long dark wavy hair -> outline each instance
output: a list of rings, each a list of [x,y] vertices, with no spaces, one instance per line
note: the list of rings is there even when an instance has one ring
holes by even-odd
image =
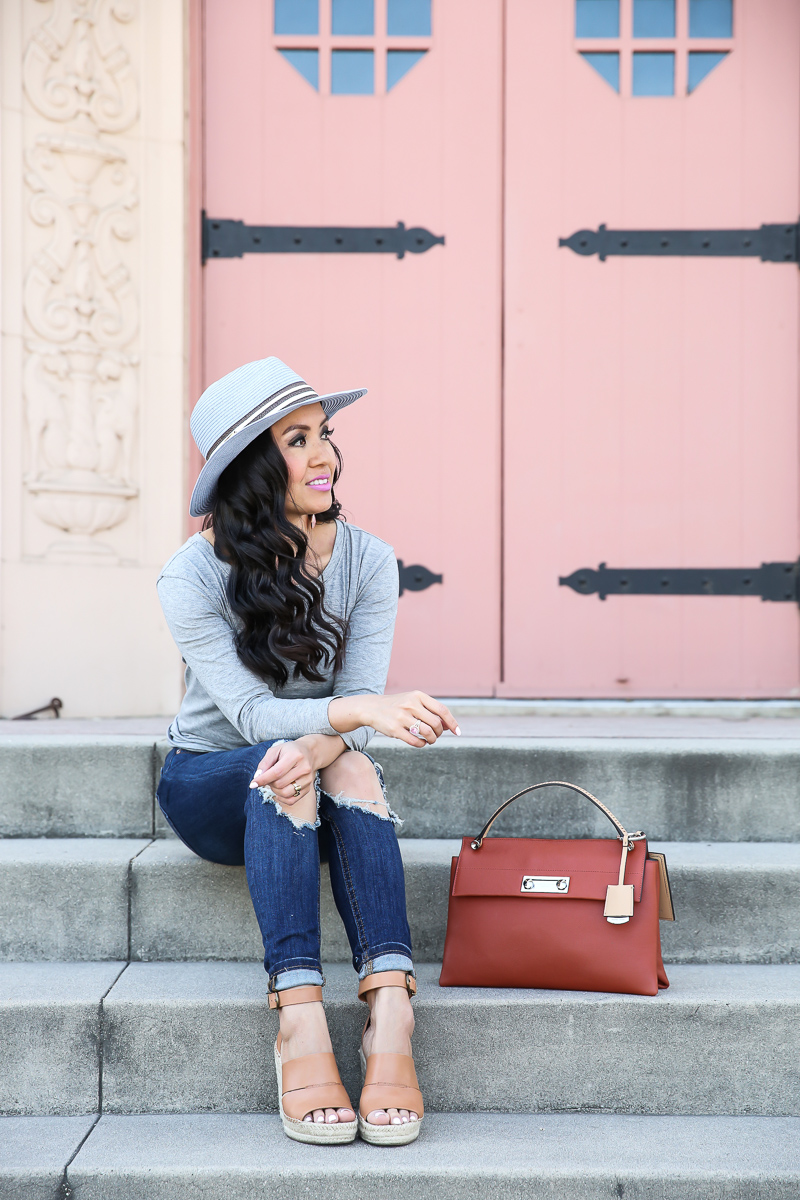
[[[312,682],[324,681],[323,668],[342,668],[347,628],[339,618],[325,611],[323,578],[309,572],[305,562],[309,539],[285,517],[285,504],[289,481],[285,460],[269,429],[253,440],[220,475],[214,506],[203,527],[213,528],[215,556],[231,567],[227,585],[228,601],[239,623],[234,635],[237,653],[242,662],[264,680],[284,687],[289,679],[289,671]],[[338,519],[342,508],[331,489],[331,506],[316,518],[320,523]],[[333,446],[337,464],[331,481],[335,485],[342,471],[342,457],[337,447]]]

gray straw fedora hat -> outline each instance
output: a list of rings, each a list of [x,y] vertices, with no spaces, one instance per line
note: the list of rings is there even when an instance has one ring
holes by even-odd
[[[363,396],[367,389],[319,395],[297,374],[275,356],[242,365],[212,384],[203,393],[193,411],[190,424],[195,443],[206,461],[194,488],[190,504],[191,516],[200,516],[210,511],[214,504],[217,482],[222,472],[247,445],[282,417],[300,407],[319,402],[328,416]]]

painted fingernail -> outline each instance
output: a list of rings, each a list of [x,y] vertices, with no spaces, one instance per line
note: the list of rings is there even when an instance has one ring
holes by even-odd
[[[460,737],[461,735],[461,731],[459,726],[457,725],[455,729],[455,734]]]
[[[256,779],[254,778],[249,784],[249,789],[253,789],[259,786],[258,785]]]

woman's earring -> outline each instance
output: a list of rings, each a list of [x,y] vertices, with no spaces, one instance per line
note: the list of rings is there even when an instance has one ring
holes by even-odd
[[[312,531],[315,528],[316,524],[316,515],[312,513],[310,523],[311,523],[311,527]]]

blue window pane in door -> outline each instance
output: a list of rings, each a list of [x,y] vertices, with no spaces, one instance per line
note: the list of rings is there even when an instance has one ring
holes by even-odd
[[[690,0],[689,11],[689,31],[690,37],[733,37],[732,25],[733,7],[732,0]]]
[[[688,93],[693,92],[704,78],[727,56],[727,52],[702,52],[690,51],[688,58]]]
[[[319,84],[318,51],[314,49],[281,49],[279,53],[318,91]]]
[[[274,33],[279,34],[302,35],[310,34],[314,35],[318,34],[318,0],[274,0]]]
[[[374,90],[374,54],[372,50],[333,50],[331,68],[331,90],[333,94],[346,94],[355,95],[372,94]]]
[[[619,37],[619,0],[576,0],[576,37]]]
[[[374,0],[333,0],[332,13],[332,33],[346,35],[372,35],[374,31]]]
[[[387,91],[403,78],[421,58],[425,56],[426,51],[406,50],[391,50],[387,51]]]
[[[615,91],[619,93],[619,54],[615,52],[582,52],[582,56],[602,77]]]
[[[431,36],[431,0],[388,0],[387,25],[387,31],[390,36]]]
[[[633,52],[633,78],[632,95],[637,96],[672,96],[674,92],[674,53],[656,52]]]
[[[634,0],[633,17],[633,36],[637,38],[652,38],[675,37],[675,0]]]

